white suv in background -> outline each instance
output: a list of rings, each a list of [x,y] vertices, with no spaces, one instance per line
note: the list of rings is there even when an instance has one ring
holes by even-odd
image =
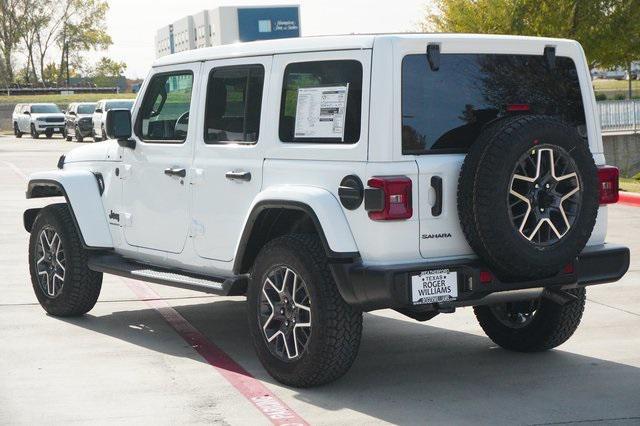
[[[484,332],[502,348],[524,352],[545,351],[564,343],[578,327],[586,301],[586,286],[617,281],[629,267],[629,248],[607,244],[607,205],[618,200],[618,170],[605,164],[588,64],[579,43],[570,40],[457,34],[404,34],[305,38],[218,46],[158,58],[132,110],[111,109],[107,114],[105,130],[111,140],[74,149],[59,159],[58,169],[30,175],[27,198],[65,196],[65,202],[24,212],[24,227],[30,232],[29,263],[34,292],[47,313],[63,316],[82,315],[95,305],[105,273],[222,295],[247,295],[250,337],[262,364],[273,377],[285,384],[304,387],[327,383],[343,375],[355,360],[362,334],[362,312],[390,308],[421,322],[471,305]]]
[[[31,104],[22,104],[19,111],[14,110],[14,120],[13,127],[15,136],[19,138],[25,133],[29,133],[33,139],[39,138],[40,134],[45,134],[47,138],[51,138],[54,133],[58,133],[63,134],[65,125],[65,116],[58,106],[52,103],[35,103]]]
[[[112,109],[126,109],[131,110],[133,106],[134,100],[120,99],[105,99],[97,102],[92,118],[93,127],[92,130],[92,135],[95,142],[106,139],[105,123],[106,117],[106,112]]]

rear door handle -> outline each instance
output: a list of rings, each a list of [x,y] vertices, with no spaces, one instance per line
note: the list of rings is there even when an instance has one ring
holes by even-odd
[[[168,168],[164,170],[164,174],[170,176],[176,176],[184,178],[186,175],[186,169],[184,168]]]
[[[226,172],[225,177],[230,180],[234,180],[249,181],[251,180],[251,173],[247,171],[230,171]]]

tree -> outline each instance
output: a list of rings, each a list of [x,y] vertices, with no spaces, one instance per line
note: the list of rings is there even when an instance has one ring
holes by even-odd
[[[28,83],[32,79],[37,83],[38,75],[36,70],[36,66],[34,54],[38,35],[42,30],[48,26],[51,19],[51,13],[49,9],[51,6],[51,0],[22,0],[21,5],[23,18],[21,36],[23,44],[26,50],[27,61],[25,78]]]
[[[113,41],[106,31],[105,26],[106,13],[109,7],[107,2],[103,0],[65,0],[65,12],[61,29],[57,36],[56,40],[61,52],[60,65],[58,75],[59,83],[62,83],[62,79],[70,65],[70,56],[77,62],[81,62],[80,52],[94,49],[106,49]]]
[[[14,77],[12,58],[12,54],[20,39],[20,19],[17,13],[19,0],[0,0],[0,51],[2,57],[4,72],[2,76],[5,84],[12,82]]]
[[[87,75],[92,78],[94,83],[99,87],[113,86],[117,84],[117,79],[122,76],[127,67],[125,62],[120,62],[103,56],[95,65],[87,70]]]
[[[461,32],[507,34],[571,38],[579,41],[585,50],[591,67],[597,66],[606,67],[625,65],[631,60],[640,58],[640,0],[436,0],[437,11],[429,11],[421,24],[422,30],[433,30],[447,32]]]

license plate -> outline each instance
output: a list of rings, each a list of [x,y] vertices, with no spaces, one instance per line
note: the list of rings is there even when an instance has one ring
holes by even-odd
[[[412,299],[412,304],[418,304],[441,303],[456,300],[458,296],[458,283],[457,272],[446,269],[432,270],[424,271],[411,277]]]

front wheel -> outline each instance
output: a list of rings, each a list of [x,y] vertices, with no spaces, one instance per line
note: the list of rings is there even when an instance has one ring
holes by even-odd
[[[21,138],[23,134],[19,129],[19,128],[18,124],[14,122],[14,134],[16,138]]]
[[[586,290],[582,288],[569,290],[566,292],[573,295],[575,299],[563,305],[549,299],[542,298],[531,301],[506,303],[474,307],[474,312],[479,323],[486,334],[493,342],[506,349],[521,352],[536,352],[548,350],[556,347],[567,341],[576,330],[581,320],[584,309],[586,297]]]
[[[45,133],[45,135],[47,139],[51,139],[53,135],[53,130],[46,130]]]
[[[345,303],[340,294],[329,270],[324,250],[318,238],[312,235],[296,234],[281,237],[271,241],[262,249],[254,264],[248,291],[248,317],[253,343],[261,362],[270,375],[283,384],[298,387],[311,387],[331,382],[345,374],[354,362],[358,351],[362,330],[362,312]]]
[[[83,247],[68,206],[64,204],[54,204],[43,208],[39,213],[32,227],[29,244],[29,262],[32,285],[37,298],[42,307],[50,314],[56,316],[80,316],[92,309],[98,298],[101,289],[102,279],[102,274],[91,270],[87,267],[88,253]]]
[[[76,126],[74,130],[75,135],[77,143],[78,142],[83,142],[83,137],[81,133],[79,128]]]
[[[33,123],[32,125],[31,123],[30,128],[30,134],[33,139],[37,139],[39,138],[39,134],[36,129]]]

